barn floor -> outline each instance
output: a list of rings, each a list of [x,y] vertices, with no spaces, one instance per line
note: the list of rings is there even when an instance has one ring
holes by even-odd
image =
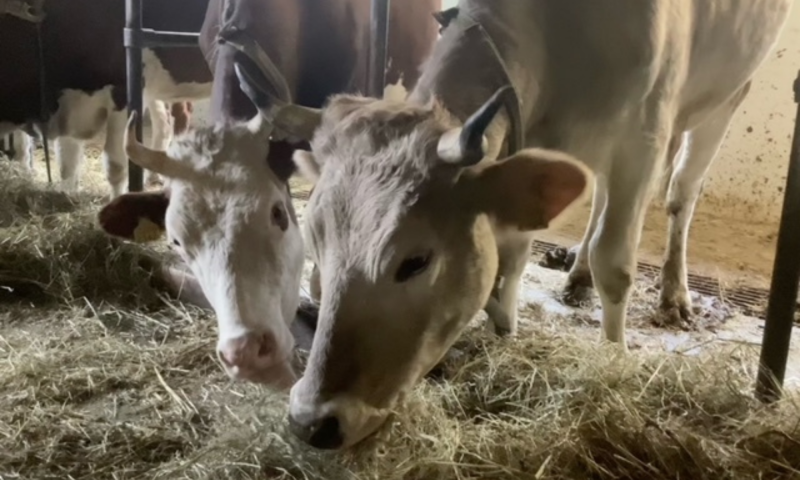
[[[146,270],[138,265],[144,249],[109,240],[93,228],[93,217],[106,192],[97,147],[90,147],[82,184],[85,192],[74,197],[32,192],[22,180],[1,184],[0,197],[0,284],[35,278],[0,297],[0,479],[88,478],[343,478],[547,478],[800,478],[800,407],[794,387],[800,384],[800,335],[794,333],[787,382],[791,390],[786,401],[771,409],[763,409],[749,400],[763,321],[743,315],[720,299],[699,296],[700,318],[697,331],[664,330],[653,325],[657,293],[651,280],[643,279],[637,286],[629,320],[630,357],[622,358],[598,344],[600,311],[597,302],[585,309],[566,309],[556,298],[566,274],[530,263],[520,304],[523,319],[519,339],[497,341],[475,327],[458,346],[464,354],[443,367],[436,378],[421,385],[390,427],[357,451],[338,457],[306,451],[283,432],[285,398],[259,387],[229,382],[214,358],[215,324],[212,314],[177,302],[149,284]],[[753,286],[769,286],[775,226],[738,226],[729,219],[715,218],[701,208],[693,225],[690,256],[691,268],[731,286],[745,280]],[[659,264],[665,217],[656,210],[648,218],[641,258]],[[585,220],[578,218],[540,238],[569,246],[581,236]],[[47,188],[43,161],[36,161],[37,188]],[[304,201],[297,199],[298,214],[302,215]]]

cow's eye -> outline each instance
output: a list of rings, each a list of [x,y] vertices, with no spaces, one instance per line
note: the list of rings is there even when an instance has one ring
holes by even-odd
[[[427,254],[410,257],[404,260],[400,265],[395,275],[396,282],[401,283],[406,281],[424,272],[430,265],[432,256],[432,252],[428,252]]]

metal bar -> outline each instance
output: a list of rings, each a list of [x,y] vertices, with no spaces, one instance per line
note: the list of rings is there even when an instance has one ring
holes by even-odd
[[[139,48],[154,48],[193,47],[198,47],[199,43],[199,33],[160,31],[151,29],[139,28],[124,28],[124,37],[125,45],[136,46]]]
[[[37,60],[38,64],[40,95],[40,119],[42,127],[40,133],[42,139],[47,173],[48,183],[52,185],[52,179],[50,155],[48,140],[49,119],[50,119],[47,101],[47,84],[46,67],[44,51],[44,37],[42,33],[42,22],[36,23],[37,35],[37,50],[38,56]]]
[[[9,160],[13,160],[15,152],[13,138],[13,133],[7,134],[7,136],[0,138],[0,154],[6,155]]]
[[[770,403],[778,400],[781,396],[789,350],[800,281],[800,256],[797,252],[800,247],[800,71],[794,83],[794,99],[797,105],[794,134],[788,168],[781,219],[778,234],[767,314],[762,343],[756,389],[756,396],[761,402]]]
[[[368,72],[367,87],[368,95],[377,98],[382,98],[385,84],[385,78],[389,25],[389,14],[390,0],[371,0],[370,38]]]
[[[129,112],[136,112],[135,131],[137,139],[142,142],[142,120],[143,106],[142,89],[143,85],[142,58],[142,47],[136,40],[141,39],[142,23],[142,0],[126,0],[126,15],[125,30],[123,34],[125,41],[127,69],[127,100]],[[143,190],[143,169],[129,160],[128,165],[128,191],[133,192],[139,192]]]

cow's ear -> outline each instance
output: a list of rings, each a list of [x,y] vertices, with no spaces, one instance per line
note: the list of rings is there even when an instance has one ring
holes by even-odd
[[[569,207],[576,204],[587,193],[591,173],[582,163],[565,153],[539,149],[526,149],[512,156],[490,165],[471,177],[465,178],[474,187],[468,189],[478,209],[490,215],[502,226],[515,227],[522,232],[548,228],[553,220],[563,213]]]
[[[102,208],[98,215],[98,223],[103,230],[110,235],[138,242],[148,242],[158,240],[165,233],[165,215],[170,200],[166,191],[159,192],[140,192],[124,194],[114,199]]]
[[[294,151],[293,156],[293,160],[301,177],[312,184],[315,184],[319,178],[320,174],[320,168],[313,154],[309,151],[299,149]]]

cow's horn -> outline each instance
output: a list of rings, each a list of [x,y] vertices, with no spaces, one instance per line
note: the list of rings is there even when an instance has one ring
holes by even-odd
[[[499,89],[471,116],[467,120],[462,127],[452,129],[444,133],[438,142],[437,153],[442,160],[448,163],[466,167],[477,164],[483,158],[488,147],[488,141],[485,136],[486,130],[504,103],[504,97],[512,86],[508,85]]]
[[[239,54],[234,56],[234,62],[247,69],[248,79],[257,88],[267,95],[273,103],[282,104],[292,103],[290,90],[284,77],[267,54],[254,39],[243,30],[230,28],[219,33],[220,40],[237,50]],[[242,59],[242,57],[250,60],[250,64]]]
[[[177,161],[168,156],[165,152],[151,149],[143,145],[136,137],[135,126],[136,112],[132,111],[129,118],[125,135],[125,151],[130,160],[141,167],[162,175],[168,178],[188,178],[194,174],[194,170],[184,162]]]
[[[269,76],[274,75],[277,70],[265,55],[256,55],[262,59],[266,58],[270,68],[263,61],[258,61],[248,55],[244,58],[237,56],[234,60],[234,68],[242,90],[247,95],[257,108],[264,119],[271,125],[293,137],[299,138],[303,140],[310,140],[321,119],[321,110],[305,107],[291,103],[290,95],[286,92],[285,99],[276,97],[269,93]],[[264,70],[276,70],[272,74]],[[262,50],[257,45],[257,50]]]

